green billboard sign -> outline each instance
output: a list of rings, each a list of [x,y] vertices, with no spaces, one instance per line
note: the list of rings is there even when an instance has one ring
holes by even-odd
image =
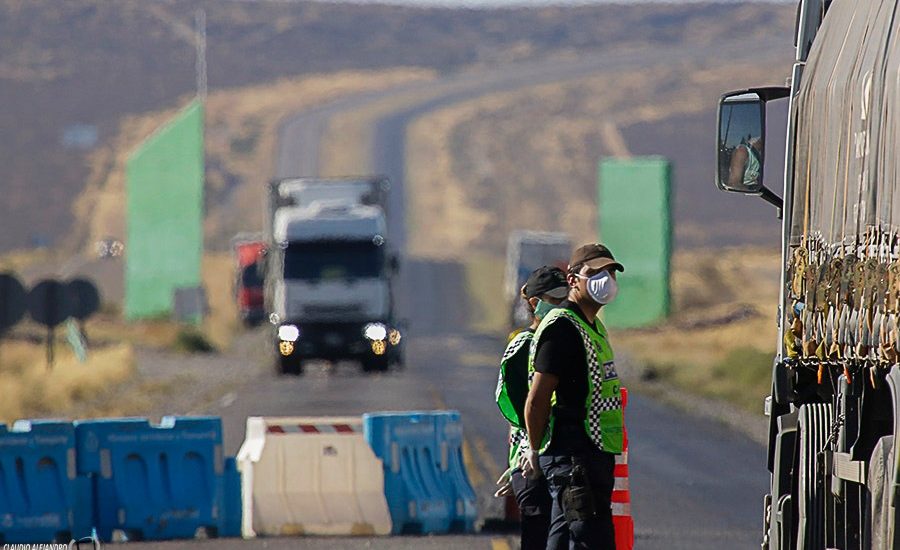
[[[172,311],[174,291],[179,288],[198,287],[201,282],[201,260],[203,248],[203,192],[204,174],[203,103],[196,99],[172,120],[139,146],[127,162],[127,238],[125,280],[125,316],[129,320],[169,315]]]
[[[664,319],[670,311],[670,272],[671,238],[670,192],[671,166],[667,159],[660,157],[638,157],[626,159],[603,159],[599,166],[598,205],[598,225],[600,241],[608,246],[625,268],[625,272],[619,276],[619,297],[603,309],[605,323],[612,328],[632,328],[646,326]]]

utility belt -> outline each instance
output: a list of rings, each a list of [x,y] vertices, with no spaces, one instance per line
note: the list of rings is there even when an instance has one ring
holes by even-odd
[[[582,408],[574,409],[553,406],[554,419],[553,432],[550,447],[561,451],[566,454],[584,449],[588,449],[591,445],[590,439],[585,428],[586,411]]]

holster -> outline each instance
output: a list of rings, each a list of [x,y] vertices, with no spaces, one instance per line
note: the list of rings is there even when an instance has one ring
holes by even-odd
[[[578,521],[584,521],[596,517],[597,513],[594,496],[588,478],[586,467],[580,460],[573,460],[573,467],[569,478],[566,482],[562,492],[564,515],[567,522]]]

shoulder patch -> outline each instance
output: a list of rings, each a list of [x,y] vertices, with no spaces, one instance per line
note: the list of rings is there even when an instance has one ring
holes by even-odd
[[[604,363],[603,362],[604,372],[604,378],[608,380],[608,379],[617,378],[617,374],[614,361],[609,361]]]

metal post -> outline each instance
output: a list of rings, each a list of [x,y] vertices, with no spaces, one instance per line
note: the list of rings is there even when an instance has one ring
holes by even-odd
[[[206,14],[204,9],[197,9],[195,13],[196,39],[196,59],[195,63],[196,75],[196,87],[197,97],[204,101],[207,95],[207,74],[206,51]]]

